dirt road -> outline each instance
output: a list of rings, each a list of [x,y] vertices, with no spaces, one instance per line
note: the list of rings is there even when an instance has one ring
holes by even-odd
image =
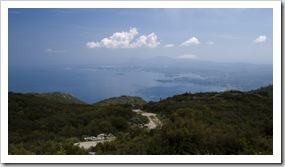
[[[150,129],[153,129],[157,127],[157,126],[161,126],[162,124],[160,120],[155,116],[157,115],[153,113],[143,112],[142,110],[138,109],[136,110],[132,110],[135,112],[140,113],[144,116],[145,116],[149,119],[149,123],[144,125],[146,126]]]

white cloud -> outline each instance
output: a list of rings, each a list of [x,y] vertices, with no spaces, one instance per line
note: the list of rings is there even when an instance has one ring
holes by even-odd
[[[161,43],[157,41],[157,36],[153,33],[152,33],[147,36],[143,35],[138,38],[135,42],[131,43],[130,43],[129,47],[132,48],[144,47],[148,47],[152,48],[156,47]]]
[[[185,55],[180,55],[175,58],[182,59],[195,59],[198,57],[196,55],[192,54],[183,54]]]
[[[123,32],[117,32],[115,33],[111,36],[107,38],[103,38],[100,42],[87,42],[86,45],[87,47],[92,48],[97,48],[101,47],[108,48],[114,48],[112,49],[119,48],[129,48],[148,47],[153,48],[158,46],[161,43],[157,41],[157,35],[156,37],[155,33],[152,33],[146,36],[147,35],[143,35],[138,38],[135,39],[135,36],[138,35],[138,32],[136,28],[129,28],[131,29],[127,32],[121,31]]]
[[[174,47],[174,44],[168,44],[164,45],[165,48],[169,48]]]
[[[216,44],[212,41],[210,41],[206,42],[207,45],[211,45]]]
[[[265,35],[261,35],[253,41],[256,43],[258,43],[265,42],[267,38]]]
[[[181,44],[181,46],[185,46],[189,45],[200,44],[199,40],[195,37],[193,37],[189,39]]]
[[[63,50],[56,50],[49,48],[46,49],[42,52],[49,53],[63,53],[67,51]]]

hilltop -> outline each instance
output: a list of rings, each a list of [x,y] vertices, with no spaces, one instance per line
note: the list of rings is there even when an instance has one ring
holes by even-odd
[[[59,92],[50,92],[52,93],[47,93],[37,94],[38,97],[41,97],[51,100],[61,103],[74,104],[86,104],[86,103],[82,101],[70,94]]]
[[[133,107],[134,108],[140,108],[147,103],[145,100],[140,97],[135,96],[131,96],[123,95],[119,97],[114,97],[107,99],[103,100],[93,104],[93,105],[97,106],[101,106],[116,105],[129,105]]]

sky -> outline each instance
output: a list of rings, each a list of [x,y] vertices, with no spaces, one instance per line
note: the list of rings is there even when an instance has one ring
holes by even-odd
[[[272,9],[268,8],[190,8],[186,9],[178,8],[150,8],[144,9],[140,8],[101,8],[94,9],[88,8],[80,9],[58,8],[36,8],[32,9],[26,8],[9,8],[8,15],[8,53],[9,65],[23,65],[74,64],[119,63],[134,58],[150,58],[158,56],[164,56],[181,59],[190,59],[220,62],[239,62],[259,64],[272,64],[273,58],[273,42],[272,38],[273,28],[273,16]]]

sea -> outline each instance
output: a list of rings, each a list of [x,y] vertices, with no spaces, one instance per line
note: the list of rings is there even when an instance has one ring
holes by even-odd
[[[138,96],[147,101],[157,101],[178,94],[189,92],[195,93],[198,92],[210,92],[214,91],[217,92],[225,90],[226,87],[214,85],[202,85],[185,82],[158,82],[162,80],[168,80],[172,77],[162,72],[147,70],[141,70],[133,68],[129,69],[123,69],[106,66],[100,66],[100,68],[80,67],[64,65],[62,66],[36,66],[32,67],[20,66],[9,66],[8,71],[8,90],[13,92],[26,93],[36,93],[61,92],[68,93],[87,103],[91,104],[108,98],[122,96],[120,95]],[[202,77],[193,75],[192,77]]]

